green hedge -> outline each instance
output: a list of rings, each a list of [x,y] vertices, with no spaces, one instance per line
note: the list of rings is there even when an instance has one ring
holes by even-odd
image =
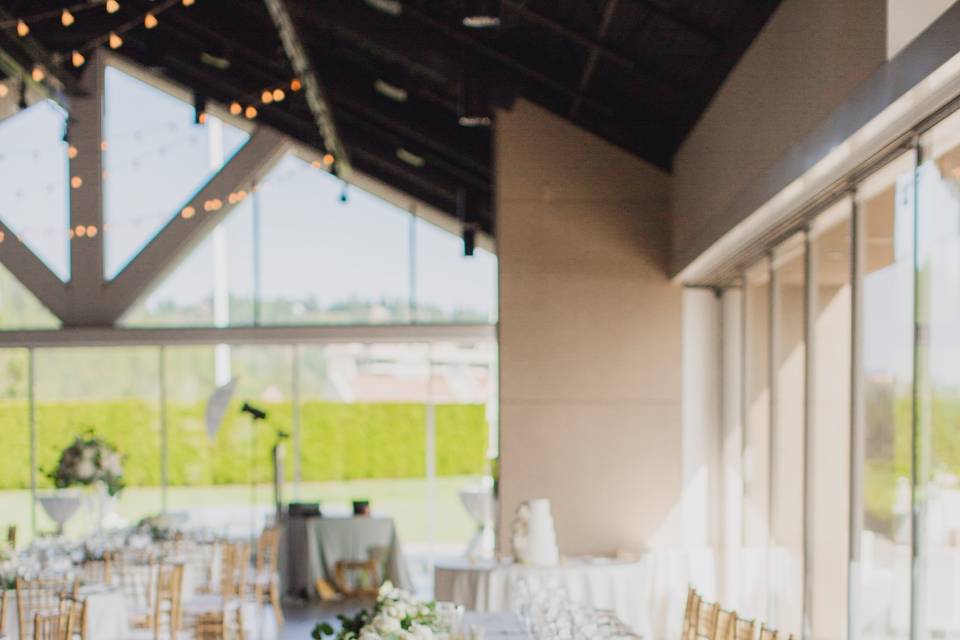
[[[425,476],[426,429],[427,406],[415,403],[338,403],[310,401],[301,404],[302,472],[303,481],[323,481],[368,478],[408,478]],[[192,405],[167,404],[170,485],[242,484],[250,481],[252,461],[256,461],[255,474],[260,482],[271,482],[270,452],[278,430],[292,431],[292,410],[289,404],[264,405],[270,420],[257,426],[255,454],[249,419],[239,414],[239,405],[230,407],[215,440],[207,438],[204,421],[204,404]],[[77,434],[91,428],[123,452],[128,486],[154,486],[160,484],[161,438],[159,413],[155,403],[135,400],[47,403],[37,404],[38,460],[41,487],[50,485],[44,474],[55,466],[59,453]],[[435,410],[437,475],[467,475],[483,473],[486,463],[487,425],[483,405],[436,405]],[[29,488],[29,413],[23,401],[0,401],[0,438],[6,463],[0,467],[0,488]],[[293,478],[292,444],[288,444],[287,476]]]

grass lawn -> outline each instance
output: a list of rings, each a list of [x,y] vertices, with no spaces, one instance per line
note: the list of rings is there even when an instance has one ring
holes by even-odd
[[[433,542],[467,545],[475,526],[459,501],[459,489],[477,480],[469,476],[438,477],[431,488],[426,478],[376,480],[370,479],[300,484],[299,494],[292,485],[286,488],[286,500],[317,501],[330,511],[347,512],[353,499],[368,499],[376,513],[391,515],[396,521],[403,543],[424,543],[429,541],[430,519],[433,513]],[[208,510],[243,516],[251,502],[251,489],[249,485],[223,485],[217,486],[174,487],[168,489],[168,510]],[[17,524],[19,532],[19,544],[27,544],[31,537],[30,494],[28,490],[0,491],[0,526]],[[160,487],[130,487],[124,491],[116,509],[117,513],[132,522],[162,510],[162,493]],[[90,526],[81,513],[69,524],[68,534],[81,536]],[[272,487],[264,485],[257,488],[256,504],[270,505]],[[37,525],[40,532],[52,530],[54,526],[38,506]],[[431,492],[433,496],[433,509],[428,509]]]

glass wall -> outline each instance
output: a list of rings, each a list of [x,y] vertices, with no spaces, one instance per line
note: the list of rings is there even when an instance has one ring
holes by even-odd
[[[805,266],[804,237],[798,233],[774,250],[771,290],[773,315],[771,343],[773,348],[772,371],[773,405],[770,448],[771,509],[770,514],[770,622],[786,632],[799,633],[802,627],[803,598],[805,441],[805,381],[806,341],[804,319],[805,291]]]
[[[35,533],[51,533],[56,525],[45,512],[43,496],[52,495],[50,475],[63,449],[77,437],[92,434],[113,444],[122,454],[127,485],[111,508],[105,526],[122,526],[163,510],[177,515],[187,527],[240,537],[258,531],[273,512],[273,447],[282,441],[286,452],[283,494],[287,501],[320,502],[325,514],[350,514],[353,500],[369,500],[373,512],[394,517],[420,587],[428,588],[433,560],[440,555],[463,555],[480,525],[461,502],[461,491],[490,491],[490,457],[495,454],[495,442],[494,341],[473,340],[462,343],[403,343],[57,348],[0,350],[0,412],[5,444],[20,452],[0,475],[0,504],[7,515],[1,523],[18,525],[23,542],[32,537],[31,480],[39,484]],[[83,508],[67,527],[67,535],[84,535],[94,527],[91,509]],[[268,417],[255,424],[239,410],[245,402],[264,410]],[[31,437],[35,437],[37,465],[31,467]]]
[[[770,256],[744,271],[744,393],[747,418],[744,449],[744,576],[740,600],[751,604],[744,612],[784,632],[816,638],[870,638],[943,637],[957,631],[953,582],[960,579],[960,564],[954,565],[955,534],[953,495],[960,471],[952,462],[953,396],[960,398],[960,375],[952,375],[960,348],[954,336],[960,319],[960,193],[960,115],[941,124],[924,137],[925,164],[914,172],[913,152],[895,158],[858,183],[854,195],[844,197],[816,213],[801,230],[771,248]],[[766,546],[765,560],[758,561],[750,548]],[[767,563],[762,577],[751,567]]]
[[[850,476],[850,435],[852,360],[851,214],[852,200],[844,198],[819,216],[811,226],[809,250],[810,302],[812,308],[808,365],[812,368],[811,387],[808,391],[810,414],[808,418],[808,457],[806,469],[810,475],[807,485],[806,568],[808,584],[815,583],[817,588],[806,590],[808,627],[811,635],[818,638],[841,638],[846,636],[848,579],[847,559],[850,515],[849,496],[836,490],[848,484]]]
[[[922,338],[918,345],[917,382],[918,419],[915,447],[917,511],[921,525],[916,532],[920,562],[917,631],[921,637],[944,637],[960,633],[960,526],[960,331],[960,156],[960,114],[954,114],[926,134],[922,141],[923,164],[918,168],[918,304],[917,313],[918,333]]]
[[[763,260],[745,273],[744,282],[745,376],[745,431],[743,447],[744,503],[742,578],[740,598],[745,614],[753,619],[767,617],[768,549],[770,517],[770,418],[771,400],[770,377],[770,267],[767,260]]]

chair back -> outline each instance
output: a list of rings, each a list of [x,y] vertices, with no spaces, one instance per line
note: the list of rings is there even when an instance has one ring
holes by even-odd
[[[756,620],[746,620],[738,617],[735,622],[735,627],[733,636],[735,640],[754,640],[756,628]]]
[[[159,566],[157,573],[157,581],[155,589],[154,608],[151,621],[155,639],[160,639],[165,628],[169,632],[169,636],[172,640],[178,637],[182,623],[182,613],[183,565],[179,563],[167,563]]]
[[[123,558],[117,558],[111,566],[111,583],[123,593],[133,626],[142,628],[150,625],[152,612],[155,599],[155,590],[157,579],[158,565],[152,562],[144,564],[125,561]]]
[[[9,598],[10,590],[4,588],[0,593],[0,638],[3,638],[7,628],[7,621],[9,614],[9,610],[10,602]]]
[[[737,618],[736,613],[731,611],[720,609],[717,614],[717,619],[712,640],[735,640],[734,636]]]
[[[38,612],[34,614],[33,635],[33,640],[72,640],[77,626],[79,610],[75,607],[73,597],[66,596],[61,597],[56,610],[51,612]]]
[[[225,544],[222,549],[220,584],[220,595],[225,599],[238,598],[243,595],[246,582],[247,569],[249,561],[249,544],[242,542]]]
[[[697,613],[699,608],[700,598],[694,587],[689,586],[685,607],[681,633],[681,640],[691,640],[691,629],[695,630],[696,626]]]
[[[69,578],[65,577],[26,579],[19,576],[16,580],[17,607],[19,640],[30,640],[34,635],[34,625],[38,615],[47,616],[60,613],[61,605],[61,596],[65,596],[75,592],[77,588],[76,581],[71,585]]]
[[[696,632],[696,636],[710,640],[713,640],[715,636],[720,608],[719,604],[715,603],[710,603],[701,601],[698,612]]]
[[[82,564],[80,574],[83,581],[88,584],[94,584],[111,585],[111,561],[109,555],[105,555],[103,559],[99,560],[87,560]]]
[[[280,538],[280,529],[276,527],[268,527],[263,530],[258,541],[258,545],[256,559],[256,576],[274,574],[278,569],[278,561]]]
[[[759,635],[759,640],[778,640],[779,634],[777,630],[771,628],[767,628],[765,624],[761,624]]]

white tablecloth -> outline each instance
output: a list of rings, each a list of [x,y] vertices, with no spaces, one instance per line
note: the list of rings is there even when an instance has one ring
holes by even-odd
[[[498,612],[511,611],[511,588],[517,579],[526,578],[541,584],[553,584],[565,587],[573,600],[601,609],[614,611],[620,619],[641,634],[650,629],[646,613],[640,605],[647,583],[647,571],[642,563],[583,558],[567,560],[557,567],[532,567],[515,564],[501,564],[493,562],[471,563],[467,561],[441,564],[436,566],[435,581],[436,599],[443,601],[453,601],[477,612]]]
[[[711,587],[716,579],[713,555],[709,549],[679,549],[663,548],[644,552],[634,561],[628,562],[586,558],[570,559],[556,568],[536,568],[490,562],[472,563],[466,560],[437,564],[435,575],[435,592],[437,599],[457,602],[471,611],[511,611],[509,585],[517,577],[529,575],[564,585],[573,599],[599,609],[611,610],[637,633],[649,640],[673,638],[679,635],[688,584],[693,584],[702,589]]]
[[[94,588],[83,588],[80,595],[88,601],[87,620],[87,637],[93,640],[122,640],[127,635],[128,627],[128,622],[126,601],[121,591],[111,590],[98,590]],[[18,638],[17,600],[15,594],[11,593],[10,601],[11,609],[7,622],[7,636],[12,639]]]

